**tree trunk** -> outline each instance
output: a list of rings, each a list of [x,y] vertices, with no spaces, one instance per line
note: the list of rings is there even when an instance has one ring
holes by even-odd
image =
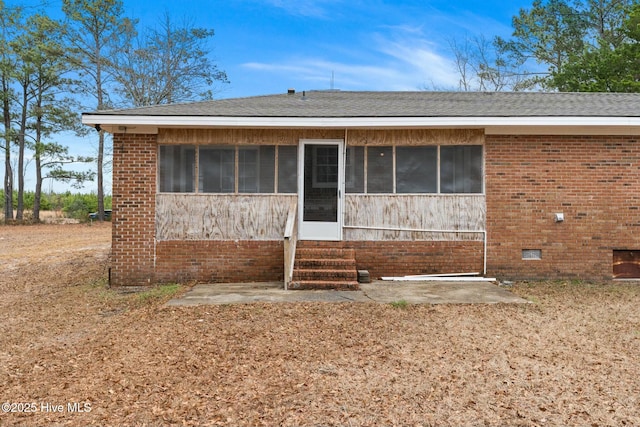
[[[97,183],[98,221],[104,221],[105,217],[104,210],[104,197],[103,174],[104,152],[104,131],[99,130],[99,143],[97,161]],[[97,100],[98,102],[97,109],[102,110],[105,108],[103,99],[102,76],[102,64],[101,45],[100,41],[97,37],[95,40],[95,57],[98,58],[96,65],[96,78]]]
[[[5,165],[4,188],[4,216],[5,222],[13,221],[13,172],[11,162],[11,131],[10,109],[9,100],[6,95],[3,100],[3,121],[5,132]],[[8,94],[8,86],[6,81],[3,77],[2,82],[2,87],[3,93]]]
[[[5,165],[4,188],[4,216],[5,222],[13,220],[13,173],[11,164],[10,153],[10,137],[8,134],[5,139]]]
[[[35,155],[36,177],[36,181],[34,197],[33,212],[33,222],[40,222],[40,208],[42,188],[42,145],[41,146],[43,118],[39,113],[37,118],[36,127]],[[39,96],[37,107],[38,111],[42,111],[42,104],[41,99]]]
[[[33,222],[40,222],[40,208],[42,188],[42,178],[41,161],[40,154],[36,153],[35,164],[36,162],[36,181],[34,197],[33,212]]]
[[[24,178],[25,172],[24,168],[25,146],[25,137],[27,129],[28,99],[28,83],[22,83],[22,92],[23,90],[19,133],[18,136],[18,186],[16,219],[20,221],[24,219]]]
[[[23,220],[24,204],[24,166],[25,142],[24,133],[18,137],[19,144],[18,163],[18,192],[17,196],[16,217],[17,220]]]

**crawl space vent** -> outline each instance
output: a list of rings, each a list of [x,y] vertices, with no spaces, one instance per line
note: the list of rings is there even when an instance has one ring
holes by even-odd
[[[523,249],[522,252],[522,259],[525,260],[540,260],[541,258],[541,250],[539,249]]]

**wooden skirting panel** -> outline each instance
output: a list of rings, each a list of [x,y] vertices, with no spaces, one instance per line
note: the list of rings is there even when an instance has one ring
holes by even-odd
[[[218,195],[196,194],[157,194],[156,199],[156,237],[157,241],[174,240],[282,240],[290,203],[297,199],[297,195]]]
[[[373,227],[421,230],[485,230],[485,201],[483,195],[346,195],[345,203],[344,240],[467,241],[483,241],[483,233],[439,233],[416,231],[376,230],[366,229]],[[297,199],[297,195],[217,195],[195,194],[158,194],[156,198],[156,237],[157,241],[174,240],[278,240],[283,238],[287,215],[290,204]]]
[[[347,195],[345,199],[345,226],[441,230],[485,230],[486,219],[485,200],[484,195]],[[443,233],[415,232],[345,228],[344,233],[345,240],[411,240],[438,241],[464,240],[483,241],[483,233]]]

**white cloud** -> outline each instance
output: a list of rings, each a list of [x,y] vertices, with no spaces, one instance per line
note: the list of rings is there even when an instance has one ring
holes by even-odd
[[[341,0],[266,0],[266,3],[270,4],[270,5],[284,10],[291,15],[318,18],[326,18],[330,16],[329,9],[337,3],[341,3]]]
[[[456,87],[457,79],[450,59],[437,52],[436,45],[423,38],[416,28],[396,28],[388,35],[375,34],[369,38],[369,47],[366,52],[360,51],[349,56],[341,48],[340,59],[332,60],[310,57],[285,58],[277,62],[253,62],[243,64],[243,68],[270,74],[277,78],[302,82],[308,85],[309,89],[329,89],[332,73],[335,77],[335,88],[345,90],[418,90],[428,86],[451,88]]]
[[[451,59],[438,52],[436,44],[421,37],[412,38],[410,37],[396,37],[391,38],[385,37],[377,37],[377,48],[389,58],[393,58],[395,66],[403,70],[407,73],[420,81],[420,83],[428,82],[439,87],[454,87],[457,82],[457,76],[455,76]]]

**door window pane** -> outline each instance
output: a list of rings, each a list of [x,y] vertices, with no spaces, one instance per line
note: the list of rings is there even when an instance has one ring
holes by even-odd
[[[367,193],[393,193],[393,150],[389,145],[384,147],[368,147],[367,152]]]
[[[235,191],[235,147],[208,147],[200,147],[199,152],[199,192],[210,192],[227,193]]]
[[[442,146],[440,154],[440,165],[441,193],[482,193],[483,189],[482,180],[482,146]]]
[[[330,188],[337,187],[338,179],[338,151],[335,146],[325,145],[312,145],[313,153],[313,186],[316,188],[320,188],[325,187]]]
[[[194,192],[195,172],[195,146],[175,145],[173,146],[160,146],[159,175],[159,192]]]
[[[405,147],[400,146],[396,148],[396,193],[437,193],[437,147],[433,146]]]

